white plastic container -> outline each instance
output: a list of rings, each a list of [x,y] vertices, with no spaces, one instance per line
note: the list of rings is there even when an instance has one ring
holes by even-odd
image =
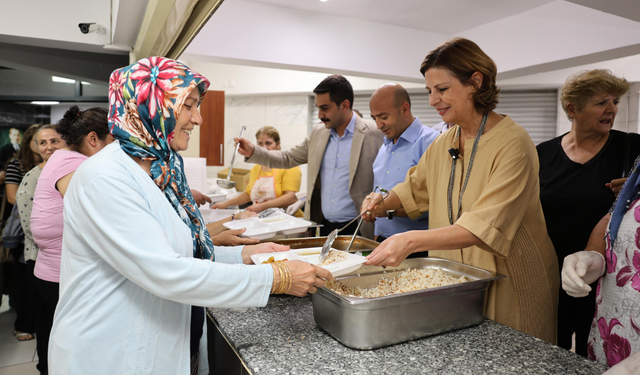
[[[226,200],[227,194],[225,193],[212,193],[206,195],[212,200],[212,204],[213,203],[221,202]]]
[[[240,210],[236,209],[215,209],[205,208],[204,206],[199,208],[200,212],[203,217],[205,224],[207,224],[221,220],[231,216],[240,212]]]
[[[284,252],[263,253],[251,255],[251,258],[254,264],[261,264],[273,256],[275,261],[284,260],[299,260],[318,265],[321,247],[317,247],[315,248],[297,249]],[[334,277],[345,275],[358,270],[366,260],[364,256],[348,253],[347,254],[347,259],[341,262],[335,262],[325,266],[320,266],[331,272]]]
[[[312,223],[306,220],[282,213],[281,213],[262,218],[254,217],[241,220],[236,220],[224,223],[225,227],[231,230],[246,228],[246,232],[243,233],[242,237],[252,238],[262,240],[268,239],[273,237],[277,234],[288,235],[305,232]]]

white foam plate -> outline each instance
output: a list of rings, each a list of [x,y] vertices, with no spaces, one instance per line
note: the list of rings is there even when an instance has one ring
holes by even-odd
[[[254,217],[241,220],[236,220],[224,223],[225,227],[232,230],[246,228],[246,232],[243,233],[242,237],[252,238],[262,240],[272,238],[277,234],[288,235],[305,232],[312,222],[282,213],[278,213],[265,218]]]
[[[205,208],[204,206],[199,208],[200,212],[203,217],[205,224],[207,224],[221,220],[231,216],[231,215],[236,214],[240,212],[240,210],[234,209],[215,209]]]
[[[350,273],[359,269],[366,260],[364,256],[351,253],[347,253],[347,259],[341,262],[335,262],[325,266],[320,266],[330,271],[334,277],[341,276]],[[318,265],[320,262],[319,258],[322,247],[316,247],[314,248],[310,248],[290,250],[293,253],[301,257],[303,261]],[[336,250],[332,248],[331,250]]]
[[[290,260],[302,260],[300,256],[297,255],[291,251],[285,251],[283,252],[274,252],[266,253],[252,254],[251,258],[255,265],[259,265],[266,261],[273,256],[275,261]]]
[[[215,203],[224,201],[226,199],[227,195],[226,193],[216,193],[212,194],[207,194],[207,195],[212,201],[212,203]]]
[[[255,264],[261,264],[273,256],[275,260],[301,260],[309,263],[318,265],[321,247],[317,247],[313,248],[308,248],[291,250],[283,252],[279,252],[255,254],[250,257]],[[364,256],[348,253],[347,259],[343,261],[330,264],[322,267],[330,271],[335,278],[358,270],[366,260]]]

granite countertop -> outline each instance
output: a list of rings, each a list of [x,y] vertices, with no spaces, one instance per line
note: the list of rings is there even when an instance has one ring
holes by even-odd
[[[272,296],[265,308],[229,309],[208,309],[222,333],[235,350],[248,370],[253,374],[451,374],[602,374],[606,367],[570,352],[490,320],[486,320],[480,325],[374,350],[357,350],[346,347],[315,325],[311,297],[299,298],[287,296]]]

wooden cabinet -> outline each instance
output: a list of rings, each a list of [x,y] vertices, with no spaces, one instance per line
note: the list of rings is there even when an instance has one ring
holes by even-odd
[[[224,91],[217,91],[209,90],[205,96],[200,106],[200,110],[203,122],[200,128],[200,157],[205,157],[207,161],[206,166],[224,166],[224,126],[225,98]]]

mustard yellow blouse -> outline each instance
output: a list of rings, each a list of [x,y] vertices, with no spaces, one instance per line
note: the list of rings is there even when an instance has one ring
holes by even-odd
[[[297,192],[300,190],[301,180],[301,171],[299,167],[295,167],[288,169],[280,169],[272,168],[271,171],[267,172],[263,170],[262,166],[258,165],[254,165],[250,171],[250,179],[245,191],[250,195],[256,181],[261,177],[269,177],[273,176],[275,185],[276,197],[280,197],[287,191],[292,191]],[[299,210],[293,215],[297,217],[303,217],[303,211]]]
[[[484,242],[483,246],[444,251],[430,251],[430,256],[448,259],[500,273],[508,277],[492,283],[489,290],[485,313],[486,317],[552,343],[556,343],[556,328],[558,295],[560,282],[557,258],[552,244],[548,236],[539,197],[538,160],[535,147],[526,131],[506,115],[497,125],[481,137],[468,183],[462,199],[462,214],[455,224],[465,228]],[[447,150],[460,145],[457,138],[458,126],[455,126],[434,141],[416,166],[409,170],[405,181],[393,188],[410,217],[415,218],[429,210],[429,229],[450,226],[447,210],[447,194],[452,159]],[[463,155],[456,167],[452,203],[454,221],[457,213],[458,200],[474,142],[466,141]]]

